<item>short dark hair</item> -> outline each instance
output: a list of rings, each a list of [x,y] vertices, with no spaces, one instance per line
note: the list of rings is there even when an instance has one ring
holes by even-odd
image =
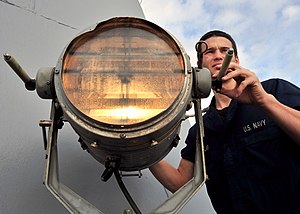
[[[233,38],[227,33],[223,31],[217,30],[213,30],[211,31],[210,31],[204,34],[200,39],[200,41],[203,41],[214,36],[224,37],[231,41],[232,45],[232,47],[234,50],[235,57],[236,56],[238,55],[237,51],[237,47],[235,42]]]

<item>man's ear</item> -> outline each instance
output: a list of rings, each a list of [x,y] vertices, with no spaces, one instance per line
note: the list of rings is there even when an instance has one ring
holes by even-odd
[[[238,56],[235,56],[235,60],[238,65],[240,63],[239,58]]]

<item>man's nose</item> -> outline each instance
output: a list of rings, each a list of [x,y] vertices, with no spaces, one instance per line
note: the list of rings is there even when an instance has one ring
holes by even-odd
[[[219,50],[217,50],[216,49],[214,58],[217,59],[223,59],[224,58],[224,54],[221,54],[223,53]]]

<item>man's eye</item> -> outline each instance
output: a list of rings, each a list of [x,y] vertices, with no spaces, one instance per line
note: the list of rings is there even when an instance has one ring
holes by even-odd
[[[226,53],[229,48],[225,48],[221,50],[223,51],[221,52]]]
[[[213,51],[212,50],[208,50],[203,54],[211,54]]]

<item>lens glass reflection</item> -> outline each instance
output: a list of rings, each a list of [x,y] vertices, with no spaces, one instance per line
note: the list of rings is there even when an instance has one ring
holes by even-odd
[[[83,34],[75,39],[68,48],[64,56],[63,63],[62,81],[65,94],[73,105],[79,110],[87,116],[103,123],[121,125],[128,125],[143,122],[161,113],[171,106],[180,93],[184,80],[184,63],[180,51],[173,40],[159,31],[152,30],[139,24],[138,28],[132,25],[130,27],[124,26],[115,27],[109,26]]]

